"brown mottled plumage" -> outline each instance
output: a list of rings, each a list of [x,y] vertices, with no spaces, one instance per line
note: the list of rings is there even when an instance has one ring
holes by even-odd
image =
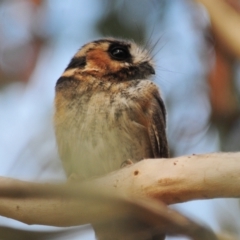
[[[130,159],[134,162],[147,158],[155,158],[168,157],[168,147],[165,130],[166,124],[166,115],[165,108],[157,87],[152,81],[148,80],[150,76],[155,73],[152,61],[147,52],[131,41],[111,39],[102,39],[84,45],[72,59],[65,71],[56,83],[55,112],[55,129],[59,152],[67,175],[76,174],[83,178],[88,178],[105,174],[120,168],[122,162]]]

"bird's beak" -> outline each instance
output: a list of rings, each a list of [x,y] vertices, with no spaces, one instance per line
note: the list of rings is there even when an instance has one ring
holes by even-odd
[[[151,66],[148,62],[144,62],[143,65],[143,67],[146,69],[144,70],[149,72],[149,74],[155,75],[155,70],[152,65]]]
[[[149,70],[151,74],[155,75],[155,69],[151,66],[149,64]]]

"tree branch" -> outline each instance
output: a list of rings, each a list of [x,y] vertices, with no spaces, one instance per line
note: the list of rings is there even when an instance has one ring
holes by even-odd
[[[117,190],[116,191],[139,196],[150,197],[156,199],[161,200],[167,204],[171,204],[189,201],[199,199],[226,198],[240,198],[240,173],[240,152],[235,153],[218,153],[199,155],[186,156],[169,159],[152,159],[144,160],[132,166],[113,173],[101,179],[97,180],[97,184],[107,189]]]
[[[88,223],[108,223],[114,219],[122,219],[134,216],[150,226],[157,232],[166,232],[170,234],[184,234],[195,239],[217,239],[212,232],[180,214],[169,209],[164,203],[168,204],[177,203],[197,199],[206,199],[222,197],[240,197],[240,174],[240,153],[217,153],[215,154],[197,155],[168,159],[153,159],[145,160],[100,178],[81,183],[73,183],[73,182],[54,184],[47,184],[26,182],[7,178],[0,178],[0,215],[8,217],[30,224],[41,224],[57,226],[70,226]],[[205,234],[210,237],[199,237],[199,234]]]

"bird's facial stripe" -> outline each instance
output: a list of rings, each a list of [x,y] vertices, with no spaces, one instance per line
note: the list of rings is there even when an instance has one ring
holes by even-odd
[[[150,56],[149,55],[147,51],[139,47],[135,44],[132,44],[130,50],[130,54],[135,57],[133,57],[133,63],[136,64],[144,62],[149,62],[150,65],[153,65],[153,63]]]
[[[74,57],[70,62],[66,69],[67,70],[77,68],[84,68],[86,65],[86,57],[82,56],[80,57]]]
[[[75,72],[77,69],[78,68],[72,68],[74,69],[69,69],[65,70],[65,71],[62,75],[62,77],[67,77],[74,76]]]
[[[97,69],[105,72],[106,71],[112,71],[114,72],[117,68],[117,71],[120,67],[118,62],[112,61],[107,53],[102,51],[101,49],[96,49],[88,52],[87,60],[87,64],[86,69],[89,70]]]
[[[83,46],[82,47],[76,54],[74,57],[74,58],[78,58],[81,57],[86,56],[87,51],[90,49],[95,47],[95,44],[93,43],[89,43]]]
[[[79,82],[76,78],[72,77],[61,76],[57,81],[56,86],[59,86],[64,84],[68,82]]]
[[[77,53],[74,58],[77,58],[82,57],[88,55],[86,54],[92,50],[98,49],[99,48],[103,50],[104,51],[106,51],[108,49],[109,43],[105,41],[100,44],[98,44],[94,42],[84,45]]]

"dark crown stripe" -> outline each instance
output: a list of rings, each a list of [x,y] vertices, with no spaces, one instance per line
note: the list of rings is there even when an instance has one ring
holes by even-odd
[[[56,90],[66,89],[67,88],[71,86],[71,87],[75,87],[79,84],[79,80],[73,77],[74,76],[69,76],[67,77],[63,76],[59,78],[56,83]]]
[[[98,44],[105,43],[114,44],[122,46],[130,47],[131,45],[128,43],[124,41],[119,40],[118,42],[118,40],[104,39],[101,39],[93,41],[93,43]]]
[[[92,42],[96,44],[107,43],[111,43],[118,42],[113,40],[107,39],[98,39],[100,40],[96,40]]]
[[[84,68],[86,64],[86,57],[74,57],[70,62],[66,69],[64,70],[67,70],[75,68]]]
[[[61,77],[57,80],[56,85],[59,85],[67,81],[71,81],[72,79],[72,77],[65,77],[63,76]]]

